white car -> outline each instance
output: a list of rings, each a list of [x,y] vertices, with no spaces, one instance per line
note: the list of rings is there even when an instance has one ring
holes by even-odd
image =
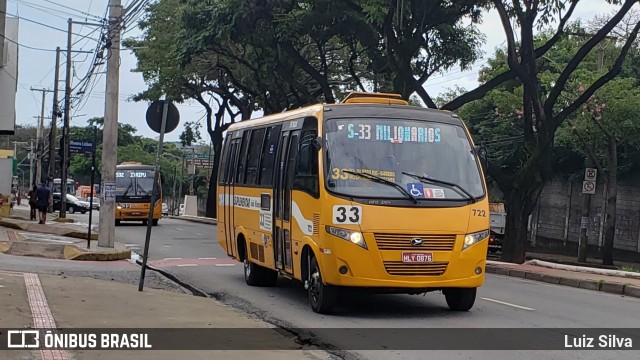
[[[166,203],[162,203],[162,215],[164,216],[168,216],[169,212],[169,208],[167,204]]]
[[[180,204],[179,211],[179,216],[185,215],[184,214],[185,207],[184,204]]]

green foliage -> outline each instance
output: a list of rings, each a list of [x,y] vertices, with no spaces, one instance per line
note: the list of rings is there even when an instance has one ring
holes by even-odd
[[[190,146],[195,143],[201,140],[201,136],[199,128],[200,128],[200,124],[195,122],[186,122],[184,125],[184,131],[180,134],[179,138],[183,146]]]

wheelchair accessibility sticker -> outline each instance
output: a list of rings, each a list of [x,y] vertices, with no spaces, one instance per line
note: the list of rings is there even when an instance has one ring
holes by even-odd
[[[445,194],[443,189],[433,188],[424,188],[423,183],[407,183],[407,191],[415,198],[441,198],[441,199],[445,198]]]
[[[425,198],[423,184],[421,183],[410,183],[408,184],[407,185],[407,191],[415,198]]]

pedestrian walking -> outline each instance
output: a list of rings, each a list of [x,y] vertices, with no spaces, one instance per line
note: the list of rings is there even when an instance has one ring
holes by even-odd
[[[30,220],[36,220],[37,191],[38,189],[36,185],[34,184],[32,189],[30,190],[28,194],[30,210]]]
[[[16,191],[16,195],[17,205],[19,206],[21,205],[21,201],[22,197],[19,188],[17,192]]]
[[[40,218],[39,224],[45,224],[47,215],[48,209],[51,203],[51,198],[52,196],[51,191],[46,185],[46,181],[42,181],[41,186],[37,188],[36,194],[37,200],[36,198],[36,203],[37,209],[39,213],[39,220]]]

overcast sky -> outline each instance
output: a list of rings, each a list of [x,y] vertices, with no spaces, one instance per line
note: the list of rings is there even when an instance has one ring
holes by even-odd
[[[70,16],[76,21],[95,22],[97,18],[105,18],[108,0],[8,0],[7,14],[21,17],[19,36],[20,47],[19,54],[19,83],[16,104],[18,124],[27,124],[36,125],[41,107],[41,92],[30,91],[31,87],[52,89],[54,80],[55,52],[30,49],[24,46],[53,50],[58,46],[65,50],[67,39],[67,20]],[[483,23],[480,28],[486,36],[486,42],[483,46],[485,57],[476,63],[470,71],[461,72],[458,68],[444,74],[435,75],[426,83],[426,89],[434,97],[448,88],[456,86],[471,89],[477,86],[477,72],[496,47],[503,45],[505,40],[504,34],[496,13],[485,14]],[[145,114],[148,104],[129,101],[129,97],[146,89],[141,74],[132,72],[137,60],[132,52],[124,50],[121,54],[120,85],[119,122],[130,124],[137,128],[139,134],[150,137],[155,137],[156,133],[149,129],[145,120]],[[73,111],[72,125],[84,126],[89,118],[104,116],[105,75],[101,73],[97,77],[93,91],[85,95],[80,104]],[[583,0],[574,13],[574,18],[590,18],[595,14],[607,13],[616,8],[600,0]],[[86,74],[93,60],[91,54],[75,53],[73,57],[73,85],[77,84]],[[204,114],[201,106],[194,102],[178,105],[181,115],[181,123],[201,119]],[[77,35],[73,35],[74,50],[94,51],[96,45],[95,41]],[[74,33],[96,38],[98,34],[93,27],[74,25]],[[177,141],[182,129],[181,125],[172,133],[167,135],[166,141]],[[133,26],[126,29],[125,38],[140,35],[139,29]],[[48,93],[46,100],[46,116],[50,117],[52,104],[52,94]],[[64,62],[67,57],[63,54],[61,60],[60,80],[64,80]],[[133,0],[122,0],[125,6]],[[205,127],[201,132],[207,141]],[[59,86],[60,91],[65,88],[62,81]],[[50,26],[49,28],[33,22],[34,21]],[[58,98],[63,99],[62,91]]]

